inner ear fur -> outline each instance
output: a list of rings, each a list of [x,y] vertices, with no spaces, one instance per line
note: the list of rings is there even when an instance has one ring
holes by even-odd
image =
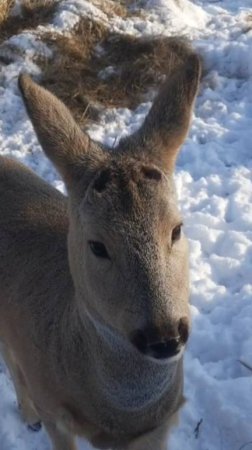
[[[172,171],[174,167],[179,150],[185,139],[190,125],[191,117],[195,98],[198,90],[201,73],[201,63],[199,57],[195,53],[191,52],[184,61],[175,70],[168,78],[160,90],[142,126],[137,132],[121,141],[118,146],[118,151],[125,152],[148,159],[165,171]]]

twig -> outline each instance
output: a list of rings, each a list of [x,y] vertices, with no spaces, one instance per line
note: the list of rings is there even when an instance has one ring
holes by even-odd
[[[250,371],[252,372],[252,366],[251,366],[247,363],[241,360],[238,360],[240,363],[242,365]]]
[[[199,422],[197,424],[194,430],[195,439],[198,439],[199,435],[200,427],[203,421],[203,418],[201,418]]]
[[[252,443],[252,441],[248,442],[242,445],[239,449],[240,450],[242,450],[249,445],[251,445]]]

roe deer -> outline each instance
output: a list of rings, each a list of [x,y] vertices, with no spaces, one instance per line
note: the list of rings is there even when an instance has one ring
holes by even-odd
[[[14,381],[19,405],[24,418],[31,426],[42,421],[52,441],[54,450],[76,450],[75,435],[85,436],[95,447],[125,450],[165,450],[168,430],[175,421],[178,410],[183,403],[183,350],[189,335],[190,323],[188,297],[188,255],[187,242],[181,230],[182,220],[178,210],[173,178],[173,172],[177,153],[187,134],[200,74],[200,61],[192,51],[164,84],[140,130],[120,142],[115,151],[94,143],[77,125],[67,108],[52,94],[32,81],[28,75],[20,75],[19,84],[29,115],[42,148],[63,177],[69,194],[67,198],[22,165],[10,159],[0,157],[0,329],[1,351]]]

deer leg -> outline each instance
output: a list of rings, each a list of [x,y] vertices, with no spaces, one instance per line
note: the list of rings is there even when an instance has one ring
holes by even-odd
[[[133,441],[125,448],[121,449],[122,450],[168,450],[168,443],[167,443],[169,432],[173,426],[178,425],[178,412],[174,413],[168,422],[153,430],[141,436]]]
[[[72,433],[62,426],[58,424],[45,420],[42,419],[44,425],[48,434],[51,439],[53,446],[53,450],[77,450],[77,448],[75,442],[74,436]]]
[[[7,349],[5,345],[1,345],[1,353],[11,376],[15,389],[18,403],[23,420],[29,425],[31,429],[35,430],[39,430],[39,425],[40,419],[28,392],[24,378],[22,373],[11,352]]]
[[[141,437],[136,439],[125,448],[121,449],[124,450],[167,450],[167,438],[161,434],[157,433],[158,432],[154,432],[152,433],[148,433]]]

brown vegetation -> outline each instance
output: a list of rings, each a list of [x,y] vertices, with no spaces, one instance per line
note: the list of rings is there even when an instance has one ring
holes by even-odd
[[[142,14],[141,7],[141,3],[140,1],[132,0],[91,0],[93,4],[103,11],[108,17],[119,16],[123,18],[126,18],[134,15],[138,15]]]
[[[0,7],[0,27],[2,27],[2,24],[6,21],[8,17],[12,7],[13,7],[14,1],[15,0],[2,0]]]
[[[77,25],[71,31],[64,35],[57,33],[42,32],[38,35],[52,50],[53,56],[50,60],[40,56],[36,59],[42,71],[42,83],[64,101],[69,107],[79,122],[84,123],[87,119],[96,120],[102,107],[123,107],[134,108],[145,99],[145,94],[152,88],[158,85],[174,66],[179,63],[188,49],[184,42],[175,38],[159,37],[145,39],[110,31],[107,25],[90,18],[82,17]],[[60,0],[20,0],[21,13],[18,17],[10,14],[15,0],[2,0],[0,7],[0,42],[25,30],[36,29],[38,25],[49,23],[53,16]],[[115,15],[125,18],[134,14],[139,14],[142,1],[130,0],[90,0],[110,18]]]
[[[85,17],[81,19],[77,26],[72,30],[70,35],[64,35],[48,33],[40,37],[53,49],[53,57],[49,60],[39,59],[39,64],[42,70],[42,83],[57,95],[68,105],[78,121],[82,122],[91,119],[97,119],[97,106],[135,108],[145,97],[146,92],[160,83],[166,74],[182,61],[183,55],[189,51],[185,42],[176,38],[158,37],[145,39],[109,31],[106,26]]]
[[[56,10],[59,0],[21,0],[20,4],[21,10],[21,14],[17,16],[12,15],[11,11],[14,4],[14,0],[2,0],[0,7],[0,42],[4,41],[12,36],[20,33],[25,30],[30,29],[34,29],[41,25],[48,23],[50,21]]]

